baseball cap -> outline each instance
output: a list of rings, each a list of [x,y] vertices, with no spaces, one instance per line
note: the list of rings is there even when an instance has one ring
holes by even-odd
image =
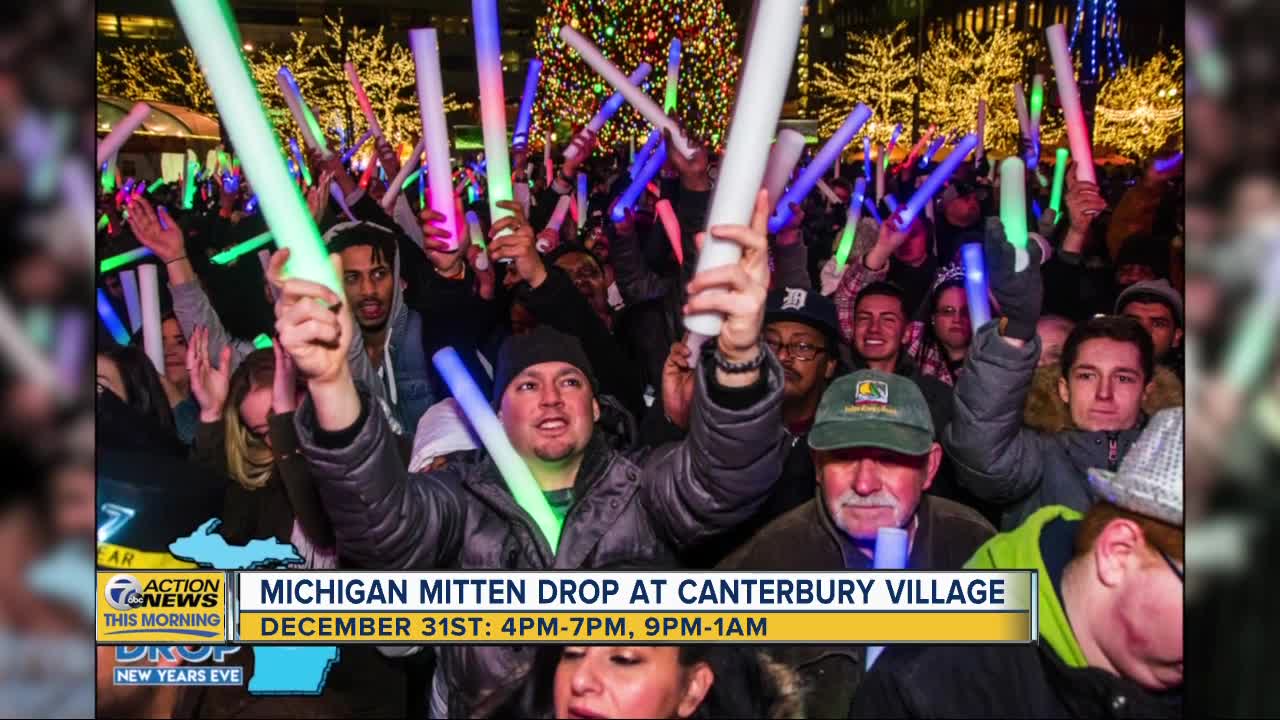
[[[1162,279],[1142,281],[1132,284],[1119,294],[1115,307],[1115,314],[1121,314],[1123,306],[1132,301],[1151,299],[1162,302],[1170,307],[1179,326],[1183,326],[1183,301],[1181,295],[1170,283],[1167,279]]]
[[[808,441],[810,448],[817,450],[832,450],[867,447],[878,448],[913,456],[923,455],[929,451],[934,439],[934,430],[929,408],[919,388],[909,378],[874,370],[861,370],[835,379],[823,394]]]
[[[1089,469],[1088,476],[1089,484],[1099,496],[1112,504],[1127,510],[1179,527],[1183,526],[1184,503],[1183,472],[1184,440],[1184,416],[1183,407],[1165,409],[1153,415],[1144,431],[1126,454],[1117,471],[1113,472],[1102,469]]]
[[[817,292],[801,288],[786,287],[769,292],[766,300],[765,323],[788,321],[803,323],[823,333],[829,340],[836,340],[840,337],[837,312],[834,302]]]

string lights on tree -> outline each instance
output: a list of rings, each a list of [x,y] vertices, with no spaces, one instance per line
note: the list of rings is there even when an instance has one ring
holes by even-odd
[[[1161,150],[1170,139],[1183,133],[1183,100],[1184,90],[1183,55],[1176,49],[1171,49],[1166,53],[1162,52],[1136,68],[1123,68],[1101,88],[1098,99],[1093,140],[1095,146],[1108,147],[1121,154],[1136,159],[1149,157]]]
[[[559,27],[570,25],[595,43],[610,60],[628,73],[642,62],[649,62],[655,69],[643,86],[651,96],[660,97],[664,86],[668,52],[673,37],[680,38],[682,45],[679,80],[679,100],[675,113],[693,136],[717,148],[722,144],[741,62],[735,25],[719,0],[555,0],[537,21],[533,53],[543,64],[530,134],[530,146],[539,149],[548,133],[561,143],[588,121],[613,91],[578,55],[558,38]],[[633,139],[644,140],[650,125],[626,104],[601,131],[600,144],[607,146]]]
[[[818,115],[821,136],[828,137],[837,129],[857,103],[863,103],[874,109],[874,118],[865,131],[873,141],[888,144],[895,124],[909,120],[916,92],[916,66],[911,52],[912,40],[907,31],[907,23],[900,23],[890,34],[876,33],[850,33],[844,61],[834,68],[824,63],[816,63],[812,83],[820,101]]]

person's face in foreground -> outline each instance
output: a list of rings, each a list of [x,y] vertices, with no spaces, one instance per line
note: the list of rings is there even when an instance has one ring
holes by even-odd
[[[814,451],[814,459],[825,502],[834,524],[855,540],[867,542],[875,540],[879,527],[906,527],[915,513],[922,494],[931,484],[941,458],[941,446],[934,442],[929,453],[917,457],[877,448],[851,448],[828,451]]]
[[[790,321],[771,322],[765,329],[764,339],[774,350],[784,370],[784,397],[789,400],[797,400],[821,394],[835,371],[834,348],[828,348],[825,336],[807,324]],[[798,346],[809,345],[807,350]],[[812,358],[807,357],[812,352]]]
[[[165,375],[168,380],[176,383],[185,382],[188,374],[185,363],[187,351],[187,343],[177,320],[171,318],[163,321],[162,330],[165,370]]]
[[[855,308],[854,329],[854,345],[859,354],[868,361],[890,360],[896,358],[900,348],[905,319],[901,302],[897,298],[886,295],[870,295],[862,299]]]
[[[502,397],[500,409],[500,417],[505,430],[517,452],[525,459],[536,458],[544,462],[554,463],[572,458],[583,453],[600,413],[589,382],[583,371],[565,362],[546,362],[530,366],[511,380]]]
[[[1140,352],[1136,344],[1104,338],[1093,338],[1081,344],[1074,363],[1065,377],[1059,381],[1060,398],[1068,404],[1074,426],[1085,431],[1119,431],[1134,427],[1137,423],[1146,382],[1142,368]]]
[[[346,297],[362,330],[366,332],[377,332],[386,326],[390,314],[395,278],[386,258],[376,258],[372,246],[362,245],[348,248],[342,251],[343,281]]]
[[[565,648],[556,669],[553,689],[556,718],[687,718],[697,709],[714,681],[713,671],[704,662],[685,667],[679,663],[679,648],[671,646],[572,646]]]
[[[1151,690],[1161,691],[1179,687],[1183,682],[1183,632],[1184,596],[1183,582],[1169,565],[1175,562],[1179,571],[1183,570],[1182,562],[1175,560],[1164,560],[1132,521],[1112,520],[1101,533],[1091,554],[1081,558],[1089,563],[1088,571],[1097,573],[1096,586],[1104,588],[1107,599],[1097,615],[1097,625],[1090,630],[1111,670]]]

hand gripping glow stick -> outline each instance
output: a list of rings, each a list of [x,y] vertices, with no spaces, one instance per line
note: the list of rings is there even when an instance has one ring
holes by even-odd
[[[126,346],[130,343],[130,334],[124,327],[109,300],[104,289],[98,287],[96,304],[98,315],[111,336],[119,345]]]
[[[141,303],[143,341],[145,353],[152,363],[158,373],[163,374],[165,370],[163,339],[161,328],[158,269],[156,264],[148,263],[138,267],[138,279]]]
[[[654,150],[662,139],[662,134],[660,129],[653,129],[647,138],[645,143],[633,158],[629,170],[629,175],[634,179],[646,162],[650,155]]]
[[[909,537],[907,531],[900,528],[882,527],[878,529],[873,561],[873,568],[878,570],[893,569],[905,569],[907,565],[909,546]],[[865,666],[870,669],[883,651],[884,646],[868,646],[865,661]]]
[[[871,111],[866,105],[859,103],[849,115],[841,126],[827,141],[779,201],[769,224],[769,233],[776,233],[790,220],[792,213],[790,203],[800,204],[825,173],[829,170],[852,139],[871,116]]]
[[[988,284],[986,278],[983,246],[978,243],[968,243],[961,248],[965,275],[965,287],[972,330],[974,334],[992,318],[988,296]]]
[[[669,199],[663,198],[656,203],[655,208],[658,217],[671,244],[675,257],[680,265],[684,265],[684,257],[681,232],[679,223]]]
[[[975,161],[980,161],[985,154],[985,129],[987,109],[987,103],[985,99],[980,99],[977,112],[977,127],[976,132],[978,139],[978,146],[975,155]]]
[[[606,101],[587,125],[586,129],[597,135],[603,127],[616,113],[621,107],[626,97],[620,92],[615,92]],[[643,62],[626,78],[632,85],[638,86],[645,80],[652,69],[649,63]],[[579,150],[577,146],[570,144],[564,154],[566,159],[575,159]],[[661,136],[661,131],[657,130],[659,137]]]
[[[1021,271],[1026,268],[1029,260],[1027,249],[1028,236],[1025,191],[1025,166],[1022,160],[1014,156],[1002,160],[1000,168],[1000,215],[1006,238],[1016,251],[1015,271]]]
[[[1046,28],[1047,42],[1052,60],[1057,83],[1059,99],[1063,112],[1071,155],[1076,165],[1077,179],[1096,184],[1091,143],[1074,74],[1074,67],[1063,24],[1056,24]]]
[[[570,195],[562,195],[557,202],[550,219],[544,230],[559,231],[565,218],[568,214],[572,199]],[[539,252],[547,252],[541,248],[538,248]]]
[[[667,154],[665,142],[662,142],[647,160],[644,166],[616,201],[610,215],[614,222],[621,222],[625,217],[625,211],[633,207],[649,183],[656,175],[666,161]]]
[[[341,164],[346,165],[351,159],[367,142],[375,133],[372,128],[367,131],[345,152],[341,158]]]
[[[126,307],[130,331],[135,332],[142,327],[142,316],[139,287],[136,270],[126,270],[119,274]]]
[[[515,500],[529,516],[547,541],[553,553],[557,550],[562,524],[552,510],[528,466],[515,450],[498,418],[474,381],[469,375],[458,354],[451,346],[434,353],[432,360],[486,451],[495,463]]]
[[[771,215],[774,210],[798,161],[804,150],[805,140],[803,133],[788,128],[779,131],[770,151],[765,171],[763,185],[768,193]]]
[[[384,137],[379,121],[360,79],[356,68],[351,62],[344,63],[344,70],[354,91],[359,105],[370,127],[369,132],[380,139]]]
[[[840,203],[840,199],[829,186],[822,180],[817,180],[816,185],[817,189],[821,192],[830,204],[835,205]]]
[[[560,28],[560,38],[576,50],[585,62],[618,92],[622,94],[627,102],[655,128],[669,130],[675,144],[675,150],[688,159],[693,156],[693,148],[676,123],[663,112],[662,108],[638,87],[631,83],[621,70],[603,56],[594,44],[569,25]]]
[[[576,206],[578,211],[576,220],[580,226],[586,225],[589,199],[588,190],[588,177],[586,173],[579,172],[577,175],[577,201]]]
[[[226,0],[172,0],[175,10],[208,80],[223,123],[242,160],[244,172],[259,197],[262,213],[279,246],[290,248],[291,254],[286,270],[289,275],[322,284],[342,298],[343,289],[300,191],[290,180],[285,164],[278,151],[273,130],[265,115],[263,103],[241,54],[241,39]]]
[[[877,149],[875,169],[875,195],[877,199],[885,197],[885,164],[882,159],[886,156],[886,147],[882,144],[877,144]]]
[[[151,107],[142,101],[135,104],[128,114],[116,124],[109,134],[98,143],[96,151],[96,162],[99,166],[115,155],[132,134],[141,127],[151,112]]]
[[[1063,192],[1065,184],[1065,176],[1071,153],[1065,148],[1058,148],[1056,152],[1055,168],[1050,200],[1050,208],[1055,212],[1055,224],[1060,220]]]
[[[301,174],[302,179],[305,186],[310,187],[313,183],[309,168],[303,157],[298,143],[295,137],[289,137],[289,144],[294,157],[295,163]]]
[[[512,145],[516,147],[526,147],[528,143],[528,136],[533,105],[536,98],[540,72],[543,64],[541,60],[534,58],[529,61],[522,97],[513,133]]]
[[[517,202],[521,205],[524,216],[528,218],[530,206],[530,188],[526,182],[516,182],[513,187],[513,194]]]
[[[396,199],[405,185],[406,180],[416,170],[421,171],[421,166],[417,163],[411,161],[421,155],[423,151],[425,140],[420,140],[418,144],[408,158],[402,163],[395,177],[389,182],[388,187],[380,203],[384,210],[389,213],[394,206]],[[452,181],[447,163],[429,162],[427,167],[428,181],[432,180],[431,175],[442,168],[446,176],[446,188],[444,196],[437,195],[434,182],[429,183],[433,194],[437,197],[452,198]],[[445,217],[447,223],[453,221],[454,216],[451,210]],[[456,239],[450,238],[445,241],[456,247]],[[446,224],[445,229],[455,226]],[[446,152],[445,158],[449,157]]]
[[[768,158],[760,149],[767,146],[774,134],[789,80],[798,43],[804,7],[802,3],[774,2],[757,4],[750,39],[751,52],[745,58],[736,97],[743,101],[736,104],[731,122],[723,161],[708,213],[708,228],[729,224],[745,224],[749,222]],[[741,245],[718,239],[713,232],[708,232],[706,242],[698,256],[697,273],[736,262],[741,258]],[[696,346],[720,333],[722,317],[712,312],[685,316],[685,327],[691,331],[690,346]],[[823,173],[817,171],[814,180]],[[778,208],[786,208],[781,201]]]
[[[497,0],[472,0],[472,9],[484,150],[487,166],[487,191],[491,223],[510,216],[512,212],[499,206],[499,202],[511,201],[513,196],[507,136],[501,60],[500,35]],[[436,192],[434,183],[431,192]]]
[[[281,67],[277,74],[277,82],[287,105],[301,131],[304,141],[310,149],[317,150],[326,158],[331,154],[327,147],[323,131],[306,102],[302,97],[299,87],[294,77],[287,67]]]
[[[677,37],[672,39],[669,49],[667,80],[664,99],[664,111],[669,113],[676,108],[677,98],[677,89],[681,56],[681,40]]]
[[[951,152],[925,180],[907,202],[901,212],[901,223],[903,227],[909,225],[926,206],[969,154],[976,148],[977,140],[975,135],[971,134],[965,136]]]
[[[106,258],[101,261],[99,265],[99,270],[100,274],[104,274],[134,262],[153,255],[152,251],[148,248],[144,247],[140,247],[135,249]]]
[[[245,254],[252,252],[269,244],[273,239],[272,232],[268,231],[242,242],[212,256],[211,262],[215,264],[226,265]]]
[[[866,178],[858,178],[855,182],[853,193],[846,217],[846,223],[843,229],[836,253],[836,263],[837,271],[842,273],[847,262],[855,238],[857,225],[860,218],[862,206],[865,195]]]

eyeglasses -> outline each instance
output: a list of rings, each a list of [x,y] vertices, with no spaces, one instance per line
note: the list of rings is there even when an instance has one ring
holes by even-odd
[[[1185,582],[1184,573],[1184,569],[1180,569],[1169,555],[1162,550],[1157,549],[1157,551],[1181,582]]]
[[[784,350],[794,358],[803,361],[810,361],[814,360],[818,352],[825,352],[827,348],[824,346],[816,346],[806,342],[782,343],[775,339],[770,339],[766,338],[765,342],[779,358]]]

